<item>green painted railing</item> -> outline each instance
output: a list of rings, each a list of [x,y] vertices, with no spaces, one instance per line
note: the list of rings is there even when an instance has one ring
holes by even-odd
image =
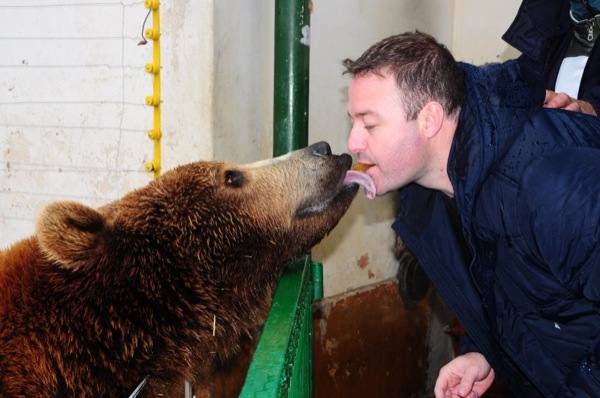
[[[273,297],[272,306],[248,371],[240,397],[249,398],[290,397],[310,397],[312,393],[312,303],[318,297],[314,294],[322,294],[322,264],[313,262],[306,256],[293,264],[283,275]]]

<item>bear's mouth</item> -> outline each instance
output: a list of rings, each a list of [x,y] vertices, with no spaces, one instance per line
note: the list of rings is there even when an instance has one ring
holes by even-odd
[[[323,195],[312,197],[306,200],[300,205],[295,214],[296,218],[300,219],[318,215],[329,210],[338,204],[346,204],[350,202],[358,191],[359,185],[355,183],[349,183],[346,177],[347,173],[350,169],[352,161],[350,156],[346,154],[335,156],[337,158],[335,170],[328,182],[323,184]]]
[[[302,219],[320,214],[328,210],[337,203],[346,201],[345,199],[351,200],[358,191],[359,185],[355,184],[349,184],[347,185],[342,185],[335,195],[322,201],[311,204],[307,203],[299,208],[296,213],[296,218]]]

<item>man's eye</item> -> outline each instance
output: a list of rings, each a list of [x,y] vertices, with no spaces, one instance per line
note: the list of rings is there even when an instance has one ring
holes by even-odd
[[[364,126],[367,131],[370,131],[376,127],[376,125],[366,125]]]

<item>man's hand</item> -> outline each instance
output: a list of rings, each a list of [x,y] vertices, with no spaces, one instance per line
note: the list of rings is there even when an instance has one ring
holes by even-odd
[[[557,93],[546,89],[546,93],[544,103],[544,107],[549,108],[558,108],[576,112],[580,112],[595,116],[598,116],[593,107],[589,102],[572,98],[564,93]]]
[[[436,383],[434,391],[436,398],[477,398],[484,394],[490,387],[495,377],[494,371],[483,355],[475,352],[471,352],[466,354],[459,356],[441,368]]]

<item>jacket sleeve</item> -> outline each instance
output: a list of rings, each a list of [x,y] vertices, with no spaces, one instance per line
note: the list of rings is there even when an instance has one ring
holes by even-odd
[[[554,277],[574,295],[590,302],[597,307],[600,302],[600,149],[587,147],[571,147],[552,154],[530,164],[523,175],[518,215],[522,223],[522,233],[530,246],[530,250],[541,264],[545,264]],[[600,335],[589,348],[588,353],[570,372],[563,392],[557,396],[566,397],[600,396]]]
[[[479,352],[480,354],[480,351],[476,345],[466,332],[464,334],[460,336],[459,341],[458,350],[460,355],[465,354],[471,352]]]
[[[569,14],[570,4],[569,0],[523,0],[514,20],[502,37],[502,39],[525,55],[538,62],[544,64],[548,56],[549,51],[552,51],[556,45],[556,37],[565,34],[569,29],[571,25]]]

